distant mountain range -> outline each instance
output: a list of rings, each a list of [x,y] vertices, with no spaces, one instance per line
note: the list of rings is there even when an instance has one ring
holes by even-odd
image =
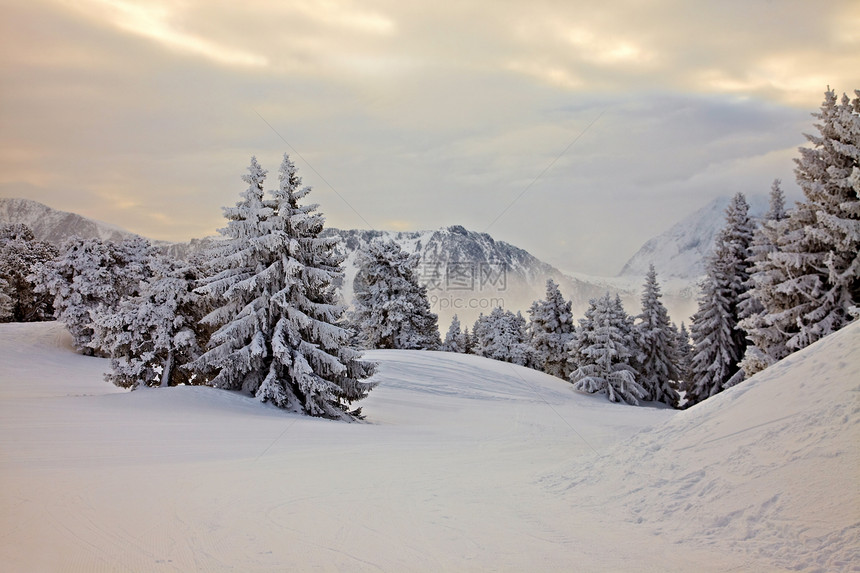
[[[38,202],[26,199],[14,198],[0,198],[0,223],[22,223],[28,226],[33,232],[36,238],[59,246],[67,239],[76,235],[83,238],[98,238],[104,240],[119,241],[136,235],[113,225],[89,219],[74,213],[59,211]]]
[[[419,279],[427,288],[432,310],[439,315],[443,335],[452,316],[456,313],[465,325],[475,320],[480,313],[488,314],[495,306],[502,306],[508,309],[526,311],[533,301],[544,296],[547,278],[555,280],[576,309],[584,311],[590,299],[600,295],[605,291],[604,286],[569,276],[522,249],[504,242],[495,240],[489,235],[468,230],[461,226],[452,226],[431,231],[401,232],[327,229],[325,234],[341,236],[342,240],[340,248],[345,257],[344,283],[340,286],[345,302],[352,299],[352,282],[358,270],[355,261],[357,251],[374,239],[393,240],[405,251],[419,255]]]
[[[609,291],[618,293],[631,314],[638,313],[641,285],[649,264],[655,264],[662,287],[665,304],[676,321],[687,320],[695,309],[696,282],[703,273],[703,260],[713,246],[714,237],[722,225],[729,198],[718,198],[646,243],[627,263],[617,277],[597,277],[574,273],[565,273],[515,246],[494,239],[489,235],[468,230],[461,226],[452,226],[430,231],[407,232],[325,229],[324,234],[341,236],[340,249],[345,258],[345,274],[340,289],[346,303],[352,300],[352,282],[356,273],[355,253],[370,241],[379,238],[394,240],[407,252],[420,255],[419,276],[428,289],[428,296],[434,311],[440,316],[440,328],[444,333],[452,316],[457,313],[464,325],[469,325],[481,312],[488,313],[495,305],[525,312],[533,301],[544,297],[546,280],[550,278],[558,283],[563,294],[571,300],[575,316],[582,316],[590,299]],[[32,200],[0,198],[0,223],[14,222],[27,224],[38,238],[58,245],[73,235],[115,241],[136,236],[115,226],[85,218],[79,215],[55,210]],[[206,248],[214,239],[210,237],[183,243],[155,242],[160,249],[175,257],[187,257]],[[754,215],[766,211],[766,197],[754,197],[750,200]]]
[[[727,197],[719,197],[683,219],[666,231],[648,240],[624,266],[619,275],[643,277],[648,270],[649,265],[653,263],[659,277],[668,278],[694,279],[703,275],[705,271],[704,265],[707,257],[712,251],[717,234],[725,222],[725,211],[731,199]],[[764,195],[747,195],[751,217],[761,217],[767,212],[769,198]]]

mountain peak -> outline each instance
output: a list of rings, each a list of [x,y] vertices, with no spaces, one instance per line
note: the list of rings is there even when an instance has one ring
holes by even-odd
[[[78,236],[86,239],[91,238],[98,238],[104,240],[118,241],[137,236],[116,226],[90,219],[77,214],[54,209],[36,201],[20,198],[0,198],[0,223],[21,223],[27,225],[33,232],[36,239],[48,242],[58,246],[72,236]]]
[[[705,271],[705,260],[712,251],[716,236],[725,223],[725,211],[731,200],[730,196],[722,196],[714,199],[700,209],[689,215],[664,232],[650,239],[629,259],[618,276],[644,276],[648,271],[649,265],[653,264],[660,278],[671,278],[694,279],[703,275]],[[750,208],[750,215],[755,218],[763,215],[768,210],[768,196],[762,194],[746,195]]]

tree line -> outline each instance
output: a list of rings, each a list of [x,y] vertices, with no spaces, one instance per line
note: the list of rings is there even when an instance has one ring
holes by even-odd
[[[128,388],[198,384],[243,391],[290,411],[347,420],[362,415],[351,406],[373,388],[374,365],[361,359],[362,348],[424,349],[471,353],[538,369],[571,382],[578,391],[603,394],[615,402],[659,401],[677,408],[699,403],[856,319],[860,286],[860,90],[853,101],[828,89],[807,147],[801,148],[794,173],[805,198],[788,210],[778,179],[771,188],[770,209],[760,223],[752,219],[743,193],[734,195],[709,260],[689,329],[670,323],[653,265],[644,279],[640,314],[628,315],[616,294],[594,299],[575,325],[570,306],[552,280],[547,282],[545,299],[533,302],[527,316],[497,307],[465,329],[455,316],[443,341],[416,269],[420,261],[391,241],[374,240],[358,253],[352,310],[339,301],[335,286],[343,276],[343,257],[337,254],[337,238],[320,236],[325,222],[316,205],[302,203],[310,191],[285,153],[275,189],[263,190],[267,173],[253,157],[243,180],[249,185],[234,207],[224,207],[226,223],[220,240],[204,253],[180,262],[161,254],[141,237],[117,243],[74,237],[60,250],[36,239],[24,224],[0,227],[0,321],[62,320],[82,352],[111,358],[110,382]]]

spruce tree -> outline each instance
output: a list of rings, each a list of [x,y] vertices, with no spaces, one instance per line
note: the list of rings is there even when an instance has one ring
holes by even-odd
[[[342,259],[333,251],[338,239],[320,237],[325,219],[316,211],[317,205],[302,205],[298,202],[310,192],[310,187],[302,187],[294,165],[285,153],[279,174],[279,185],[266,200],[263,188],[266,172],[253,157],[243,180],[249,185],[236,207],[223,209],[229,224],[220,231],[226,240],[212,253],[210,273],[198,291],[213,298],[217,307],[204,318],[204,322],[214,328],[207,351],[190,366],[212,386],[251,393],[261,400],[291,411],[346,420],[360,411],[348,412],[350,403],[366,396],[374,385],[365,380],[373,371],[373,365],[361,361],[359,352],[348,346],[350,334],[341,321],[345,308],[337,303],[332,283],[340,276]]]
[[[805,198],[778,225],[776,250],[764,260],[757,262],[753,279],[755,296],[764,307],[764,317],[749,325],[751,339],[760,353],[759,363],[764,366],[807,346],[848,323],[860,302],[860,165],[860,90],[856,90],[852,101],[845,94],[839,102],[834,91],[829,89],[820,110],[815,114],[817,135],[805,135],[812,146],[800,148],[800,158],[796,159],[795,176]]]
[[[439,318],[430,310],[426,287],[419,284],[416,269],[419,262],[418,256],[405,253],[397,243],[390,241],[372,241],[356,255],[359,269],[354,281],[354,310],[351,320],[363,345],[368,348],[393,349],[438,349],[441,344],[437,323]]]
[[[575,390],[587,393],[596,393],[605,394],[610,401],[638,405],[640,399],[646,398],[647,393],[636,378],[636,372],[630,362],[635,355],[633,331],[633,320],[624,310],[619,297],[613,300],[607,292],[602,298],[590,300],[590,305],[583,318],[579,322],[579,327],[569,345],[571,360],[575,368],[570,377]]]
[[[546,285],[546,299],[534,302],[529,310],[530,319],[529,326],[532,348],[534,352],[534,366],[548,374],[565,379],[569,377],[570,369],[566,347],[572,336],[574,328],[571,310],[571,302],[564,299],[557,285],[552,279],[548,279]]]
[[[783,222],[787,217],[784,195],[780,185],[780,179],[775,179],[771,188],[769,209],[755,231],[748,261],[750,265],[750,276],[748,280],[748,290],[744,294],[740,304],[740,328],[747,333],[747,337],[750,342],[747,347],[741,365],[745,376],[749,377],[773,363],[777,358],[768,354],[780,337],[768,323],[769,318],[765,306],[759,299],[760,291],[758,285],[763,289],[771,286],[772,275],[768,268],[770,264],[770,257],[779,247],[785,226]]]
[[[530,365],[532,352],[527,336],[525,319],[519,312],[515,314],[500,307],[495,307],[488,316],[480,315],[473,328],[472,335],[475,354],[500,361],[509,362],[523,366]]]
[[[690,340],[690,336],[688,331],[684,322],[682,322],[680,327],[677,331],[676,345],[678,360],[677,364],[679,379],[678,390],[686,395],[689,391],[690,381],[692,377],[692,361],[693,349]]]
[[[747,343],[744,332],[738,327],[740,316],[740,303],[749,283],[748,261],[754,228],[748,214],[748,205],[743,194],[737,193],[726,210],[726,222],[716,239],[715,248],[706,265],[706,276],[701,286],[697,312],[692,317],[691,333],[695,350],[692,360],[692,378],[687,397],[690,403],[697,403],[719,392],[742,379],[743,373],[738,365],[745,351]]]
[[[467,351],[466,336],[461,330],[461,325],[457,315],[455,313],[441,349],[445,351],[459,353],[464,353]]]
[[[677,332],[671,325],[667,310],[660,300],[662,296],[653,263],[646,277],[642,298],[642,312],[637,318],[635,329],[637,345],[641,355],[636,365],[639,375],[638,380],[647,393],[646,399],[658,401],[674,406],[678,403],[677,383],[680,379],[678,368]]]
[[[44,292],[38,292],[35,273],[40,266],[56,258],[58,254],[57,249],[48,243],[36,240],[30,228],[22,223],[0,225],[0,321],[27,322],[49,320],[53,317],[52,297]]]
[[[473,337],[470,332],[468,327],[465,327],[463,331],[464,353],[470,354],[474,354],[474,346]]]
[[[11,321],[14,315],[15,302],[9,293],[13,290],[4,278],[0,277],[0,322],[4,322]]]
[[[112,313],[100,313],[95,319],[101,334],[101,345],[111,358],[111,371],[105,375],[106,380],[118,386],[134,389],[143,386],[172,386],[197,383],[192,372],[182,367],[199,357],[205,330],[199,321],[205,313],[206,301],[203,296],[193,291],[198,278],[198,268],[192,263],[181,264],[161,256],[153,261],[153,276],[143,281],[140,294],[122,299]]]
[[[64,323],[73,337],[74,344],[82,353],[90,355],[105,355],[97,322],[98,314],[112,314],[124,298],[136,296],[140,293],[141,282],[152,275],[151,262],[154,251],[147,240],[139,237],[128,239],[119,243],[107,242],[97,239],[84,239],[75,236],[65,244],[57,258],[39,266],[35,274],[36,291],[50,294],[53,298],[53,305],[56,318]]]

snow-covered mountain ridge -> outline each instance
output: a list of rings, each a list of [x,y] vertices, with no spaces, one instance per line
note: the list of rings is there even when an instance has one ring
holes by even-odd
[[[426,286],[432,310],[439,315],[443,329],[455,313],[467,323],[474,321],[480,313],[488,314],[496,305],[525,312],[533,301],[544,296],[546,280],[551,278],[560,284],[563,293],[572,300],[575,308],[586,308],[589,299],[602,294],[602,287],[567,275],[524,250],[502,241],[497,241],[487,234],[468,230],[461,226],[451,226],[435,230],[407,232],[326,229],[325,233],[342,237],[340,248],[345,258],[345,274],[342,292],[346,302],[351,301],[352,281],[358,269],[355,263],[356,253],[370,241],[378,239],[395,241],[405,252],[419,255],[418,273],[420,282]]]
[[[392,239],[405,250],[420,256],[419,275],[427,288],[432,310],[440,316],[440,326],[443,330],[456,313],[466,325],[498,305],[514,311],[526,312],[532,302],[544,296],[546,280],[551,278],[557,282],[563,295],[571,301],[576,317],[583,314],[590,300],[609,291],[619,293],[628,311],[634,314],[638,311],[641,286],[644,275],[627,274],[617,277],[597,277],[562,271],[542,261],[528,252],[484,233],[479,233],[457,225],[433,230],[408,232],[326,229],[325,234],[342,236],[341,250],[345,258],[345,278],[341,286],[344,303],[352,301],[352,280],[356,274],[355,252],[368,242],[376,238]],[[27,199],[0,199],[0,223],[26,223],[38,238],[58,245],[73,235],[113,240],[121,240],[135,235],[127,231],[74,214],[60,211]],[[695,285],[692,278],[660,276],[665,303],[676,322],[685,321],[695,309]],[[185,258],[202,251],[218,238],[208,237],[183,243],[154,242],[160,249],[174,257]]]
[[[647,273],[650,263],[654,265],[660,279],[676,278],[690,280],[694,280],[703,275],[705,271],[705,259],[713,250],[714,242],[718,233],[725,223],[725,211],[731,199],[729,196],[716,198],[703,207],[683,219],[664,232],[650,239],[629,259],[618,276],[642,277]],[[745,196],[750,207],[750,217],[757,218],[763,216],[768,210],[768,196],[759,194]]]
[[[59,246],[67,239],[76,235],[83,238],[98,238],[103,240],[120,241],[137,235],[113,225],[93,220],[74,213],[56,210],[33,200],[18,198],[0,198],[0,223],[21,223],[27,225],[33,231],[35,238]]]
[[[480,313],[487,314],[496,306],[525,313],[533,301],[544,298],[547,278],[554,280],[565,297],[572,302],[574,316],[582,316],[592,298],[601,296],[608,291],[619,294],[628,312],[636,314],[639,308],[642,283],[645,276],[597,277],[585,274],[564,272],[540,260],[525,250],[496,239],[487,234],[468,230],[460,225],[430,231],[404,232],[327,229],[325,233],[342,237],[341,249],[345,257],[345,277],[342,291],[345,301],[351,300],[352,282],[356,272],[355,253],[370,241],[376,239],[393,240],[405,251],[417,254],[420,259],[419,271],[428,290],[432,310],[438,314],[443,328],[455,313],[466,324],[473,322]],[[664,303],[676,322],[686,321],[695,309],[696,289],[694,279],[677,277],[666,280],[660,277]]]

